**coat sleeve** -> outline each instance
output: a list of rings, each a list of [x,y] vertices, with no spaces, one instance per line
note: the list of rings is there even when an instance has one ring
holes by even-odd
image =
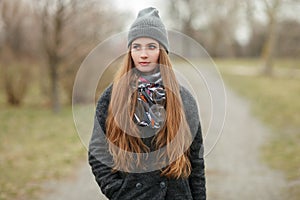
[[[205,168],[203,156],[203,143],[201,129],[200,123],[199,122],[198,130],[190,148],[190,160],[192,168],[192,170],[191,174],[189,178],[189,182],[193,198],[193,200],[205,200],[206,198],[206,188],[205,183],[206,185],[205,174]]]
[[[114,196],[122,185],[122,180],[118,172],[114,173],[112,171],[112,167],[113,161],[111,156],[108,150],[108,144],[107,140],[105,136],[105,123],[107,115],[109,102],[110,101],[111,87],[103,93],[97,104],[95,117],[94,122],[94,126],[92,136],[89,144],[89,148],[88,157],[90,166],[95,177],[95,179],[99,186],[103,194],[110,199],[114,199]]]
[[[191,169],[192,167],[191,173],[189,177],[189,181],[190,189],[192,194],[193,200],[206,200],[206,190],[205,167],[203,155],[204,152],[201,126],[199,117],[198,108],[196,101],[190,92],[185,88],[181,86],[181,95],[185,111],[187,121],[189,125],[193,138],[192,143],[190,147],[190,152],[189,156],[191,164]]]

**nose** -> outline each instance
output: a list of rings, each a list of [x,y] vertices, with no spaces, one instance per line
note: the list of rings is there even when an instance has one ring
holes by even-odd
[[[140,54],[140,58],[144,59],[148,58],[148,54],[146,49],[144,48],[143,47]]]

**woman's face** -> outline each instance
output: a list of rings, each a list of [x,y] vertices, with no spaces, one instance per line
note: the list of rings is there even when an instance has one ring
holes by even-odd
[[[145,73],[149,73],[153,71],[157,66],[159,55],[160,50],[159,47],[159,43],[155,40],[150,38],[142,37],[144,38],[139,38],[133,41],[130,48],[131,50],[131,56],[133,60],[135,67],[141,72]]]

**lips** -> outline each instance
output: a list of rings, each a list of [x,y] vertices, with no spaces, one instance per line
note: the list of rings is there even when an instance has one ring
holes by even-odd
[[[142,66],[147,66],[151,63],[149,62],[140,62],[138,63]]]

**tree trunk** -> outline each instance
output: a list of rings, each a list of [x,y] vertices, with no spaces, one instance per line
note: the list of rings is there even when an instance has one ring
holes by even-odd
[[[263,57],[264,61],[263,74],[266,75],[271,76],[273,72],[274,56],[274,51],[276,47],[277,33],[276,27],[276,23],[274,19],[272,18],[269,25],[268,32],[267,40],[263,49]]]
[[[57,59],[53,58],[52,59],[49,63],[50,63],[49,70],[50,68],[50,72],[51,88],[51,96],[52,106],[53,112],[57,113],[60,111],[61,107],[60,103],[59,86],[59,82],[58,67],[58,63]]]
[[[262,56],[264,60],[263,73],[265,75],[271,76],[273,72],[274,56],[277,40],[277,33],[278,35],[277,26],[277,17],[280,6],[280,0],[274,0],[273,5],[271,5],[265,0],[265,4],[267,9],[267,13],[269,20],[267,34],[267,38],[265,43],[263,47]]]

